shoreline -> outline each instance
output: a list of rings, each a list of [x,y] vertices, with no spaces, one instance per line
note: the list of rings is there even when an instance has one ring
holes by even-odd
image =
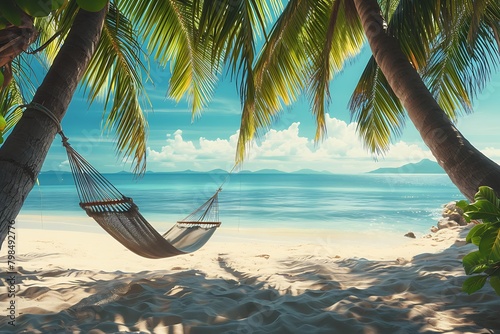
[[[360,258],[371,260],[389,261],[403,258],[407,261],[417,255],[430,252],[435,253],[440,252],[452,246],[455,239],[463,239],[466,235],[458,236],[465,230],[458,228],[451,228],[440,230],[436,233],[430,233],[423,235],[417,234],[417,238],[409,238],[398,232],[366,230],[362,231],[326,229],[307,229],[271,227],[267,228],[256,227],[252,228],[226,227],[222,225],[200,251],[179,257],[192,257],[205,250],[213,252],[218,248],[223,252],[225,248],[236,249],[241,245],[245,247],[265,250],[272,253],[275,246],[286,247],[298,247],[306,249],[314,255],[322,255],[338,258]],[[100,226],[87,216],[81,217],[74,217],[53,215],[44,217],[44,225],[33,228],[18,225],[33,225],[39,217],[32,215],[20,215],[16,223],[18,227],[16,232],[18,240],[17,246],[20,252],[29,253],[35,253],[39,251],[44,254],[52,253],[54,247],[61,250],[67,249],[71,245],[71,250],[99,257],[103,254],[110,254],[114,264],[123,264],[122,258],[129,263],[136,261],[166,261],[170,259],[151,260],[142,258],[131,252],[106,233]],[[53,227],[66,226],[69,230],[52,229],[48,221],[53,222]],[[3,246],[0,252],[0,257],[7,255],[7,248]],[[63,266],[66,253],[59,253],[61,258],[60,265]],[[87,268],[81,268],[106,270],[106,267]],[[121,258],[117,258],[115,254],[120,254]],[[157,230],[162,233],[167,231]]]
[[[268,231],[272,236],[281,233],[289,237],[299,235],[307,237],[315,236],[328,236],[335,234],[346,236],[350,234],[373,234],[377,235],[382,233],[396,237],[403,236],[410,231],[414,232],[416,236],[422,237],[431,233],[430,229],[432,225],[436,225],[440,218],[436,212],[436,217],[431,220],[428,225],[422,226],[406,226],[395,224],[368,224],[351,225],[350,222],[339,224],[333,221],[330,225],[324,222],[318,225],[311,224],[307,226],[306,221],[293,223],[284,228],[278,221],[271,221],[267,224],[263,223],[253,224],[251,220],[243,220],[235,222],[231,221],[227,222],[223,220],[220,228],[216,235],[223,231],[236,232],[240,231],[252,234],[262,231]],[[93,219],[89,217],[82,211],[62,211],[49,214],[42,214],[31,212],[21,212],[16,219],[16,223],[26,229],[57,230],[72,232],[90,232],[102,234],[107,234]],[[146,217],[151,225],[161,234],[165,232],[174,225],[179,217],[173,215],[162,219],[161,215],[153,214]],[[262,236],[267,233],[261,233]]]

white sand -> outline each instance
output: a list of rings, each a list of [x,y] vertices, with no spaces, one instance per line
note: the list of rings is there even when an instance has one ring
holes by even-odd
[[[461,292],[461,284],[465,278],[460,259],[474,248],[463,241],[466,231],[461,229],[442,230],[428,238],[411,239],[386,233],[336,233],[332,231],[280,230],[231,230],[221,227],[205,247],[193,254],[158,260],[144,259],[132,253],[105,234],[92,230],[88,232],[73,232],[19,229],[16,235],[16,331],[30,333],[104,333],[127,332],[156,333],[482,333],[500,332],[500,323],[497,313],[500,308],[500,298],[488,287],[470,296]],[[7,285],[7,249],[5,245],[0,252],[3,285]],[[4,312],[11,299],[2,289],[0,300]],[[0,321],[0,332],[11,332],[12,328],[3,317]],[[46,217],[45,221],[62,217]]]

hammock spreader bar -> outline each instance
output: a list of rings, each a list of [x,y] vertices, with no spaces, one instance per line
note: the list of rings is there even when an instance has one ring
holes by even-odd
[[[131,198],[125,196],[77,152],[72,148],[64,134],[60,132],[63,144],[66,149],[70,165],[80,201],[81,208],[107,232],[124,246],[138,255],[148,258],[163,258],[192,252],[200,248],[205,244],[220,225],[218,207],[218,193],[222,190],[219,188],[213,196],[192,213],[182,220],[177,222],[172,228],[162,235],[155,230],[140,213],[138,208]]]

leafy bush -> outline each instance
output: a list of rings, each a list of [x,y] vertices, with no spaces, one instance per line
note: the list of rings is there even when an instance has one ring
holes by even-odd
[[[470,204],[465,201],[458,202],[457,205],[464,210],[464,216],[467,221],[474,220],[478,220],[482,222],[473,227],[469,232],[466,238],[467,242],[478,246],[478,250],[470,253],[463,258],[463,265],[467,275],[473,275],[465,280],[462,287],[463,291],[470,294],[482,288],[488,280],[497,294],[500,295],[500,200],[490,187],[482,186],[474,198],[474,202]]]

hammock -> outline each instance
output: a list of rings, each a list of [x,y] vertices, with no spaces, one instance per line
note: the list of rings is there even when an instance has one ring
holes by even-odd
[[[125,196],[120,192],[102,175],[76,151],[71,146],[63,133],[59,131],[66,151],[80,201],[80,207],[108,233],[123,245],[136,254],[148,258],[164,258],[192,252],[197,250],[205,244],[220,225],[218,210],[218,195],[222,188],[220,188],[199,208],[182,220],[177,222],[170,230],[161,235],[152,227],[140,213],[138,208],[131,198]]]

